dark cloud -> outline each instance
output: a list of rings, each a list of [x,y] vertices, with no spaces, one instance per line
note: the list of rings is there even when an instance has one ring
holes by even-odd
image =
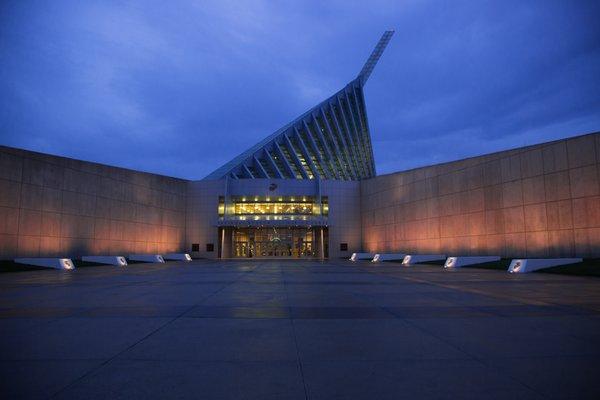
[[[296,2],[208,2],[4,1],[0,6],[0,131],[2,144],[194,179],[202,177],[352,80],[384,29],[394,28],[397,32],[366,87],[366,98],[378,171],[384,173],[592,131],[600,130],[600,44],[599,3],[582,1],[454,1]]]

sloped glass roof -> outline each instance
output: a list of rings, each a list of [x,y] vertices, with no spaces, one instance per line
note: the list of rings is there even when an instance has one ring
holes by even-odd
[[[234,179],[276,178],[281,179],[317,179],[358,180],[373,177],[375,173],[375,168],[369,128],[364,100],[363,87],[394,32],[386,31],[371,54],[358,76],[335,94],[309,110],[205,177],[204,179],[223,179],[227,177]]]

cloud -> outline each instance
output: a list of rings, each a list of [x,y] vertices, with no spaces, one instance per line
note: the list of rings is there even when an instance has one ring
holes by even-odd
[[[346,2],[194,1],[157,2],[56,1],[50,2],[5,2],[0,8],[0,137],[4,144],[193,179],[201,178],[345,85],[357,74],[383,30],[396,27],[397,32],[364,90],[378,171],[387,172],[558,138],[600,129],[600,88],[596,83],[600,70],[600,28],[593,18],[600,13],[596,2],[454,2],[450,5],[432,1],[380,1],[350,5]]]

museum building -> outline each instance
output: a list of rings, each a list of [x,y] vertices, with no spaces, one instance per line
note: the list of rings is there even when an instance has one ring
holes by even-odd
[[[358,76],[337,92],[201,180],[191,181],[0,146],[0,259],[19,257],[78,257],[83,255],[186,252],[195,257],[220,258],[340,258],[361,250],[375,252],[421,252],[464,255],[493,254],[505,257],[558,256],[600,257],[600,134],[596,133],[379,176],[376,172],[363,88],[394,32],[389,30],[383,34]]]

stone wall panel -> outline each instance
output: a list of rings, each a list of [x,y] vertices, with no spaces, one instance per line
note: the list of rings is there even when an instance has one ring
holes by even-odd
[[[545,143],[404,172],[396,173],[377,177],[377,184],[370,184],[373,179],[361,181],[362,211],[368,199],[383,194],[383,189],[393,186],[396,193],[405,193],[408,189],[417,192],[418,202],[408,203],[392,200],[392,213],[385,208],[371,204],[368,209],[376,214],[379,221],[394,221],[396,234],[391,244],[391,251],[430,252],[430,248],[438,248],[441,253],[457,252],[461,255],[482,254],[510,257],[600,257],[600,133],[595,133],[549,143]],[[371,232],[372,218],[362,218],[363,247],[375,252],[390,247],[390,242]],[[439,236],[433,233],[437,230],[428,221],[426,237],[422,237],[422,227],[417,223],[423,216],[418,204],[424,204],[427,211],[426,218],[438,217]],[[438,192],[433,192],[425,181],[412,180],[422,170],[426,170],[428,179],[438,178]],[[415,182],[409,187],[407,181]]]
[[[59,157],[0,146],[0,260],[18,257],[76,257],[95,254],[128,254],[136,249],[144,253],[148,249],[158,252],[184,250],[184,221],[187,181]],[[138,217],[148,223],[143,230],[141,238],[137,236],[137,225],[135,221]],[[163,218],[164,206],[170,211],[169,218]],[[171,226],[167,233],[163,234],[163,224]],[[166,205],[163,198],[169,198]]]

